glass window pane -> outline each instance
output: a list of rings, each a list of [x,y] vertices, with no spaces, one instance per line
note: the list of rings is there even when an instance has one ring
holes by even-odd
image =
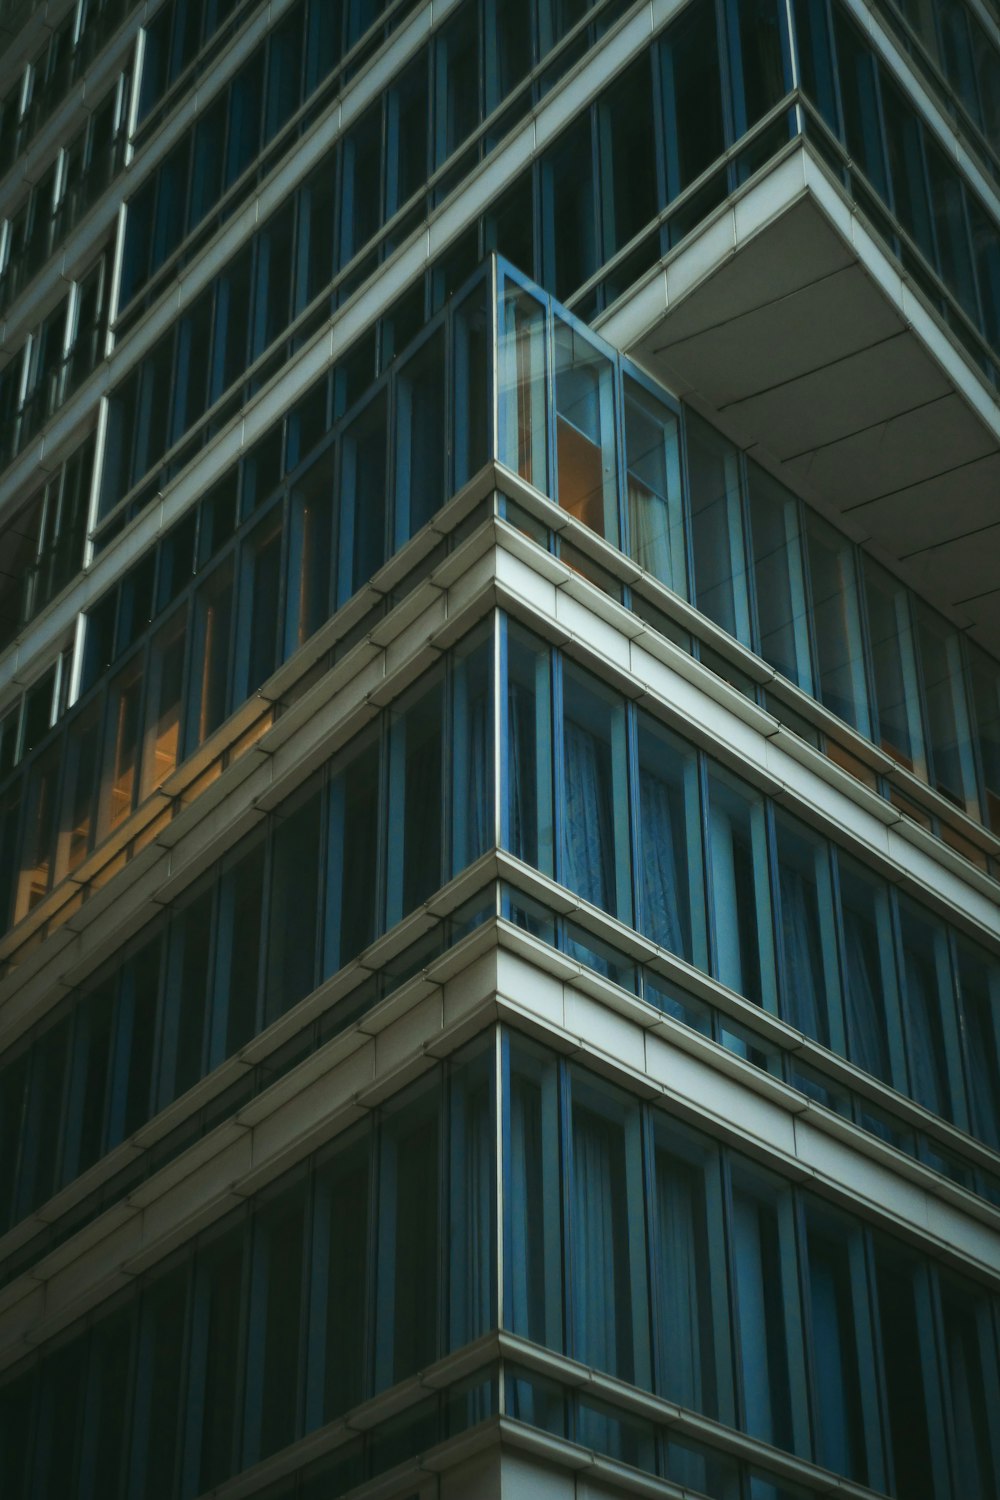
[[[245,538],[240,549],[240,621],[237,636],[237,678],[234,690],[234,706],[257,691],[274,671],[279,662],[278,619],[282,566],[282,508],[277,504],[250,536]]]
[[[679,424],[676,415],[627,375],[624,379],[625,450],[629,553],[638,564],[663,583],[686,598],[687,590],[683,501],[680,475]]]
[[[454,460],[453,486],[456,491],[479,471],[487,461],[493,443],[489,404],[491,389],[492,347],[491,312],[488,299],[488,283],[481,281],[453,313],[453,367],[450,385],[452,401],[451,425]]]
[[[362,951],[381,930],[378,882],[382,789],[378,735],[373,733],[351,744],[346,763],[334,769],[329,788],[330,826],[327,859],[327,902],[324,974],[332,974]]]
[[[496,1326],[495,1144],[496,1136],[496,1110],[493,1085],[495,1074],[495,1033],[490,1031],[488,1044],[453,1069],[450,1085],[450,1166],[449,1349],[457,1349]]]
[[[581,117],[542,158],[543,245],[544,283],[559,301],[564,302],[598,269],[595,213],[595,192],[590,113]]]
[[[662,946],[703,967],[707,962],[697,755],[650,716],[640,710],[638,717],[638,832],[637,869],[640,873],[640,930]]]
[[[122,1493],[130,1418],[133,1374],[132,1363],[135,1322],[133,1309],[129,1307],[97,1322],[93,1333],[87,1377],[88,1392],[87,1421],[90,1437],[85,1446],[81,1469],[79,1494],[116,1497]]]
[[[873,1424],[874,1386],[871,1377],[872,1348],[868,1318],[864,1248],[861,1230],[834,1215],[818,1201],[807,1197],[805,1214],[807,1271],[805,1301],[811,1359],[816,1461],[863,1484],[870,1482],[865,1429]]]
[[[158,1278],[146,1291],[142,1301],[130,1463],[130,1494],[142,1495],[144,1500],[167,1500],[173,1496],[180,1452],[179,1433],[183,1387],[183,1359],[187,1304],[187,1272],[184,1266]]]
[[[996,961],[984,951],[970,943],[960,940],[957,949],[962,1026],[964,1035],[968,1094],[972,1131],[977,1137],[996,1149],[1000,1146],[1000,975]]]
[[[289,655],[310,636],[331,614],[333,590],[332,571],[336,531],[335,448],[331,442],[301,473],[292,490],[290,504],[291,519],[286,610],[285,656]]]
[[[563,674],[563,724],[561,869],[558,878],[586,900],[628,923],[631,913],[629,817],[626,762],[624,701],[567,660]]]
[[[444,502],[446,469],[445,378],[445,335],[442,327],[421,346],[396,375],[396,444],[395,527],[396,545],[400,546],[419,531]]]
[[[922,604],[917,604],[917,634],[933,786],[972,817],[978,817],[978,802],[959,633]]]
[[[376,573],[386,559],[387,409],[386,393],[383,389],[353,420],[344,431],[341,444],[341,527],[339,547],[339,582],[337,604],[343,604]]]
[[[961,1125],[961,1118],[956,1116],[956,1101],[961,1099],[954,989],[945,928],[924,908],[901,895],[899,904],[904,1002],[902,1008],[908,1051],[912,1097],[931,1111]]]
[[[164,1107],[195,1084],[203,1075],[207,1013],[210,995],[210,962],[214,885],[210,885],[174,916],[169,930],[160,1061],[160,1107]]]
[[[316,973],[317,905],[321,841],[323,837],[322,798],[319,788],[305,790],[282,805],[274,818],[269,875],[269,907],[265,1020],[269,1024],[314,988]]]
[[[684,9],[679,19],[668,29],[659,45],[664,111],[664,135],[668,203],[688,186],[725,150],[725,141],[716,10],[712,0],[698,0]]]
[[[808,693],[813,692],[808,611],[800,519],[800,504],[795,497],[754,462],[747,462],[749,501],[759,652],[777,670]]]
[[[53,1194],[57,1187],[61,1145],[65,1125],[64,1100],[67,1085],[70,1057],[71,1015],[62,1014],[32,1046],[29,1084],[22,1133],[18,1218],[37,1208]]]
[[[574,1072],[572,1076],[571,1132],[572,1150],[569,1178],[569,1266],[572,1294],[569,1355],[634,1384],[649,1385],[648,1296],[646,1281],[641,1148],[638,1105]]]
[[[617,546],[618,534],[616,475],[613,364],[577,330],[557,319],[555,326],[555,377],[558,496],[560,507]]]
[[[654,1115],[654,1218],[653,1284],[656,1314],[657,1390],[664,1397],[723,1421],[732,1421],[732,1403],[728,1303],[728,1278],[723,1249],[721,1183],[717,1148],[658,1114]]]
[[[509,1096],[504,1109],[510,1121],[505,1170],[509,1177],[505,1189],[505,1320],[512,1332],[557,1350],[562,1348],[562,1283],[561,1198],[559,1156],[559,1114],[558,1061],[553,1055],[513,1037],[509,1040]]]
[[[185,1449],[185,1493],[201,1493],[228,1477],[235,1470],[234,1437],[237,1426],[242,1367],[244,1222],[242,1215],[234,1226],[222,1232],[214,1231],[198,1249],[194,1268],[192,1334],[187,1359],[190,1370],[187,1435]]]
[[[796,1281],[794,1234],[790,1189],[740,1163],[735,1163],[732,1180],[732,1227],[737,1335],[743,1382],[743,1425],[751,1435],[793,1451],[803,1452],[806,1438],[800,1314]]]
[[[185,651],[187,636],[187,609],[182,607],[157,633],[152,642],[146,676],[147,686],[140,795],[142,801],[165,782],[177,766],[180,756],[180,738]]]
[[[709,889],[714,928],[714,974],[732,989],[769,1010],[775,1009],[774,964],[763,800],[742,783],[713,768],[709,771]]]
[[[440,1166],[439,1162],[440,1106],[439,1088],[436,1078],[423,1086],[408,1102],[386,1111],[381,1133],[378,1275],[375,1386],[378,1391],[403,1379],[434,1360],[440,1352],[439,1324],[442,1251],[439,1232]]]
[[[451,724],[452,728],[451,767],[452,806],[451,815],[452,841],[451,874],[456,874],[495,844],[493,809],[493,786],[492,683],[495,634],[491,628],[458,647],[451,658]]]
[[[775,811],[775,824],[779,909],[778,935],[781,966],[781,1011],[783,1018],[812,1038],[837,1051],[844,1051],[833,907],[833,886],[828,842],[783,811]]]
[[[784,54],[786,47],[782,23],[782,6],[775,0],[742,0],[737,9],[740,83],[733,102],[737,134],[741,134],[755,124],[786,92]]]
[[[863,575],[874,676],[874,693],[878,716],[879,744],[892,756],[919,776],[926,778],[915,649],[909,591],[887,572],[863,556]]]
[[[306,1175],[301,1173],[288,1185],[264,1197],[256,1208],[253,1226],[253,1253],[243,1461],[246,1465],[266,1456],[292,1441],[300,1429],[300,1405],[303,1375],[307,1295],[306,1266]]]
[[[879,1334],[881,1345],[889,1443],[894,1472],[894,1493],[912,1500],[932,1500],[946,1492],[941,1471],[943,1440],[940,1411],[932,1384],[936,1360],[930,1324],[926,1271],[915,1259],[884,1240],[876,1243],[875,1266]]]
[[[656,211],[656,159],[653,120],[652,75],[649,55],[644,55],[627,69],[601,97],[598,103],[598,124],[601,152],[601,176],[603,224],[603,256],[608,259],[632,239],[654,216]]]
[[[85,995],[77,1006],[73,1039],[72,1078],[67,1106],[67,1128],[61,1180],[67,1182],[96,1162],[103,1150],[107,1120],[109,1088],[111,1077],[115,989],[113,982],[108,981]]]
[[[214,1066],[237,1051],[255,1034],[258,1024],[257,1002],[259,981],[265,848],[265,840],[256,834],[239,847],[223,871],[219,887],[217,931],[215,1000],[210,1037],[210,1066]]]
[[[689,410],[685,417],[696,604],[698,608],[745,644],[750,645],[749,612],[740,494],[739,455],[735,447]]]
[[[969,652],[971,689],[974,700],[979,753],[982,770],[987,822],[994,832],[1000,832],[1000,665],[974,646]]]
[[[129,1136],[150,1118],[152,1111],[153,1068],[156,1044],[160,975],[163,943],[161,931],[127,959],[123,969],[119,993],[115,1050],[115,1071],[112,1127],[109,1133],[109,1146]]]
[[[61,764],[61,742],[57,742],[35,760],[28,775],[24,826],[22,833],[21,866],[14,918],[18,920],[32,910],[46,895],[51,885],[54,848],[58,826],[57,812]]]
[[[321,1404],[308,1416],[309,1426],[334,1419],[364,1398],[370,1376],[370,1294],[374,1262],[370,1242],[370,1137],[367,1130],[335,1143],[317,1162],[314,1191],[314,1240],[315,1254],[310,1323],[323,1330]],[[317,1393],[309,1391],[310,1406]]]
[[[952,1434],[952,1463],[955,1495],[985,1495],[996,1492],[1000,1483],[1000,1456],[995,1415],[999,1394],[995,1338],[991,1327],[989,1297],[973,1284],[950,1275],[940,1276],[940,1293],[945,1350],[945,1386],[947,1410]]]
[[[849,1058],[864,1070],[890,1084],[895,1082],[905,1088],[899,1054],[895,959],[893,953],[887,888],[884,882],[838,852],[843,947],[845,1015]]]
[[[444,697],[442,677],[436,673],[391,714],[389,748],[389,821],[386,925],[388,929],[428,898],[442,884],[444,767],[442,737]]]
[[[185,737],[189,752],[201,744],[220,726],[226,716],[230,659],[233,580],[233,560],[231,555],[212,572],[195,594],[190,691],[191,710],[186,727]]]
[[[864,734],[869,734],[867,696],[854,545],[809,509],[805,513],[811,595],[819,674],[819,697],[829,709]]]
[[[547,471],[548,433],[546,364],[546,320],[543,306],[516,285],[505,285],[502,300],[500,367],[501,375],[500,396],[501,462],[544,494],[549,494]]]
[[[551,654],[549,648],[512,622],[506,624],[507,691],[506,696],[506,768],[503,780],[507,790],[504,843],[511,853],[547,874],[553,874],[552,728],[551,711]]]

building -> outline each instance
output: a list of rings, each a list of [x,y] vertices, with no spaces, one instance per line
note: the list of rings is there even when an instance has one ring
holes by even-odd
[[[993,0],[52,0],[2,5],[0,188],[0,1488],[5,1500],[250,1500],[668,1497],[972,1500],[1000,1493],[1000,18]]]

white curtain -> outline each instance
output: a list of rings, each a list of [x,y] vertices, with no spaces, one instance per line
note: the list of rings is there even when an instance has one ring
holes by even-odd
[[[640,772],[640,786],[644,931],[660,945],[678,954],[689,956],[683,912],[679,867],[686,865],[682,848],[680,862],[675,840],[684,838],[683,820],[678,818],[676,828],[671,805],[671,788],[662,780],[645,772]]]
[[[600,743],[594,735],[568,717],[564,729],[566,786],[566,809],[564,821],[564,846],[566,858],[566,884],[584,898],[605,910],[613,911],[615,892],[613,823],[608,769],[602,775]]]

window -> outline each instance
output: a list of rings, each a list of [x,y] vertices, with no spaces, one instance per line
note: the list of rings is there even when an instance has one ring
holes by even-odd
[[[558,878],[586,900],[628,923],[631,912],[629,816],[627,787],[624,702],[567,661],[562,676],[563,714],[561,869]]]
[[[624,378],[624,425],[629,555],[651,575],[686,598],[687,591],[683,502],[680,471],[679,422],[673,412],[627,374]]]
[[[707,942],[705,929],[697,755],[648,715],[638,712],[638,843],[636,866],[639,872],[640,930],[662,946],[703,967],[707,961]]]
[[[685,420],[696,604],[700,610],[745,644],[750,645],[749,610],[740,490],[739,455],[735,447],[689,411]]]
[[[558,501],[562,508],[613,544],[618,544],[613,366],[611,359],[602,355],[589,340],[584,340],[576,330],[557,320],[555,327],[555,392]]]

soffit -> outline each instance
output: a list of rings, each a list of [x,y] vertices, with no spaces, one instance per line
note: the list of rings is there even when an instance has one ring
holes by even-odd
[[[1000,415],[995,394],[959,351],[807,152],[800,147],[801,162],[788,158],[663,268],[664,295],[658,308],[647,284],[631,309],[618,305],[601,329],[669,387],[687,398],[796,490],[827,512],[994,653],[1000,656]],[[756,193],[758,214],[750,232],[741,232],[741,220],[752,220]]]

